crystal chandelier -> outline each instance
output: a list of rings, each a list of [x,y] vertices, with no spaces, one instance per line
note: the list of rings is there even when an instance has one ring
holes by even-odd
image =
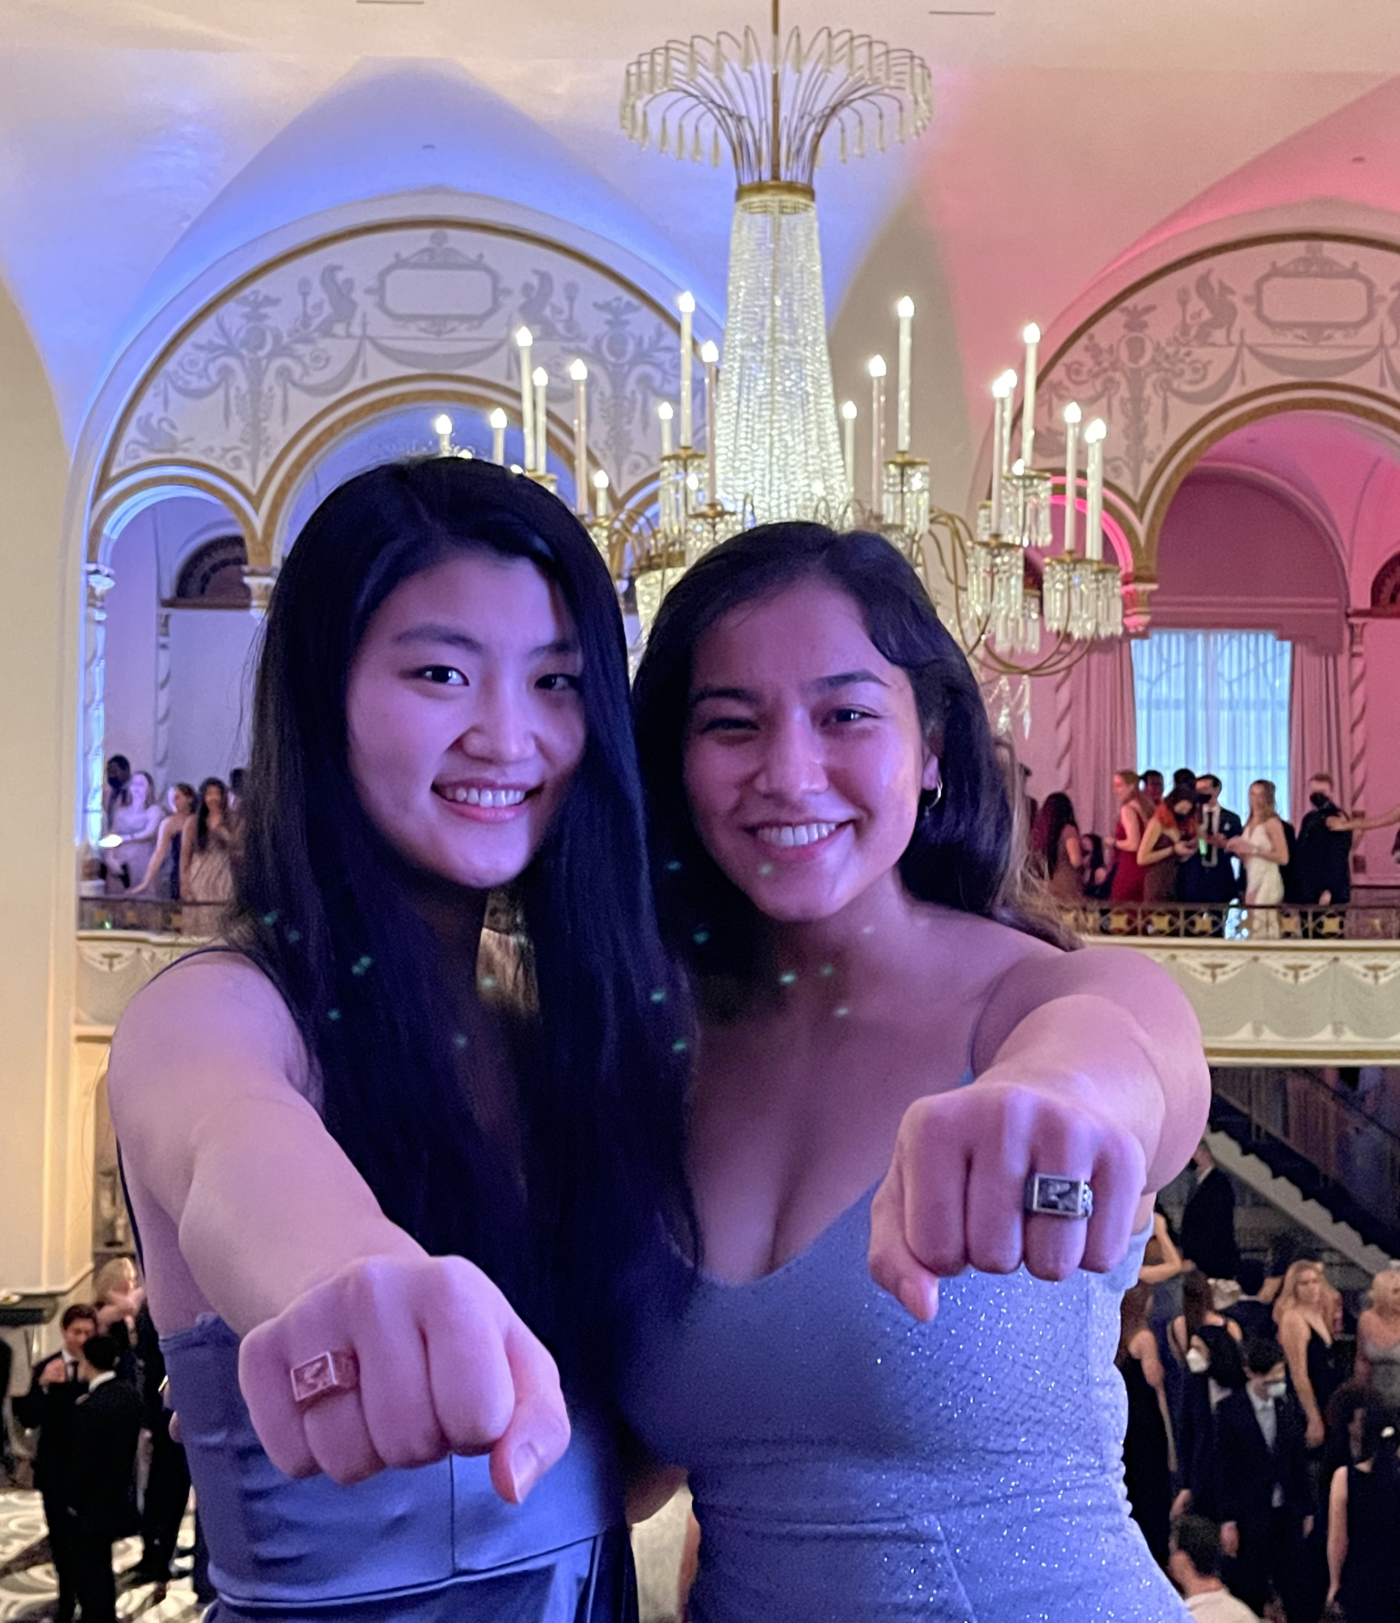
[[[838,426],[826,328],[813,176],[825,153],[843,160],[920,135],[932,117],[931,76],[922,58],[857,33],[822,29],[806,41],[798,28],[782,35],[778,0],[773,0],[769,36],[764,41],[752,30],[669,42],[639,56],[626,70],[621,110],[622,129],[639,145],[718,166],[726,149],[735,165],[737,188],[731,236],[722,389],[710,364],[706,369],[708,454],[703,475],[690,433],[688,311],[683,300],[680,447],[663,456],[659,522],[673,549],[688,553],[735,530],[749,513],[759,522],[846,511],[853,497]],[[686,520],[697,507],[704,518],[698,536]]]

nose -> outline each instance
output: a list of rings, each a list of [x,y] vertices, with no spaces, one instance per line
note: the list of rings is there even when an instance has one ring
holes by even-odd
[[[508,764],[531,759],[537,750],[532,708],[528,695],[512,683],[489,675],[482,683],[470,723],[462,735],[462,744],[467,753],[477,759],[498,764]]]
[[[805,715],[786,718],[768,732],[755,783],[758,791],[775,799],[797,801],[807,795],[823,791],[828,783],[821,742]]]

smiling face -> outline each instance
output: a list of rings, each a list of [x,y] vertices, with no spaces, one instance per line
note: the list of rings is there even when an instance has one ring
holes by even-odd
[[[408,862],[426,873],[475,890],[486,890],[518,878],[540,847],[585,749],[585,720],[579,685],[581,661],[571,622],[557,591],[533,564],[480,551],[457,555],[403,582],[377,610],[354,657],[346,696],[350,772],[363,807],[379,832]]]
[[[938,764],[925,743],[909,678],[901,668],[888,662],[871,641],[859,606],[838,588],[810,581],[732,611],[699,641],[694,657],[684,764],[685,785],[697,834],[722,871],[766,915],[785,924],[829,919],[880,881],[891,878],[915,828],[921,792],[939,783]]]

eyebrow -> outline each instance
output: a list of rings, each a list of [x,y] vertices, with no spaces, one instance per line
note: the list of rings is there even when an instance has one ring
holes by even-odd
[[[424,623],[395,634],[392,640],[395,645],[426,643],[451,646],[476,655],[485,655],[488,651],[485,645],[475,638],[453,626],[436,623]],[[577,640],[570,636],[564,636],[538,646],[530,651],[530,658],[568,655],[580,652]]]
[[[887,688],[889,684],[866,668],[835,674],[817,679],[803,685],[809,691],[825,693],[853,685],[872,684]],[[712,685],[699,688],[693,692],[689,701],[691,709],[708,700],[724,700],[753,705],[761,703],[760,696],[756,691],[747,688]]]

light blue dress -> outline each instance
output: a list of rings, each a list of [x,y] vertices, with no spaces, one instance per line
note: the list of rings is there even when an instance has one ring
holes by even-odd
[[[635,1594],[614,1458],[603,1429],[575,1416],[570,1450],[517,1508],[500,1500],[489,1480],[487,1458],[450,1458],[430,1467],[387,1471],[354,1486],[340,1486],[322,1476],[292,1481],[271,1464],[255,1435],[237,1381],[238,1338],[212,1314],[161,1342],[211,1559],[209,1574],[220,1596],[208,1618],[216,1623],[266,1623],[270,1619],[365,1623],[614,1623],[635,1617]]]
[[[752,1283],[734,1285],[700,1275],[684,1311],[667,1316],[660,1307],[638,1330],[624,1393],[630,1422],[658,1459],[687,1467],[702,1535],[699,1575],[691,1597],[692,1623],[1159,1623],[1188,1623],[1189,1615],[1151,1556],[1126,1507],[1122,1463],[1127,1394],[1113,1362],[1120,1334],[1119,1300],[1139,1269],[1147,1231],[1113,1275],[1077,1274],[1064,1284],[971,1272],[941,1283],[939,1315],[922,1325],[870,1279],[866,1259],[872,1189],[787,1265]],[[678,1271],[684,1264],[668,1249],[657,1267]]]

